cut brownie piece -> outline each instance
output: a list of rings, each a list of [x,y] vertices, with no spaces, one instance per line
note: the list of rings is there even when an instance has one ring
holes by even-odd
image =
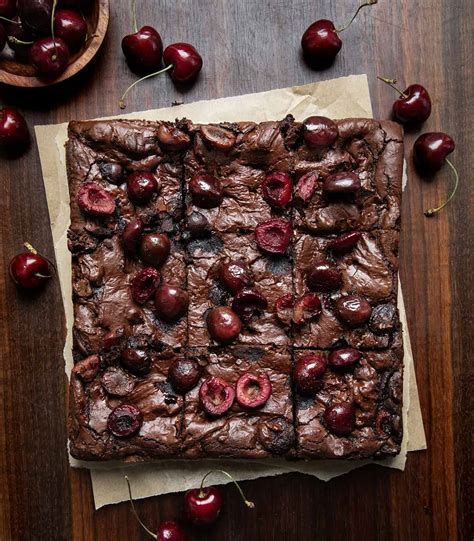
[[[117,362],[111,363],[103,356],[94,355],[76,363],[71,375],[70,386],[70,407],[69,414],[70,452],[76,458],[86,460],[126,459],[130,461],[142,460],[146,458],[176,457],[180,455],[183,408],[183,397],[176,393],[167,381],[168,370],[171,363],[175,358],[183,357],[182,353],[160,355],[150,350],[151,368],[147,373],[141,376],[132,372]],[[136,430],[131,436],[123,437],[115,435],[110,428],[110,417],[115,408],[128,407],[137,412],[138,419]],[[120,429],[129,428],[124,421]]]
[[[290,379],[291,359],[289,351],[285,348],[274,348],[246,346],[234,346],[232,347],[211,349],[197,348],[190,352],[198,358],[203,367],[203,375],[198,385],[185,396],[185,407],[183,437],[183,456],[190,458],[205,457],[238,457],[257,458],[293,454],[294,446],[293,410]],[[268,376],[271,384],[271,393],[267,401],[258,408],[250,409],[239,405],[239,393],[231,408],[220,416],[211,416],[204,410],[199,396],[202,384],[211,377],[218,377],[235,389],[238,379],[247,373],[257,376]],[[249,385],[247,392],[251,394],[257,391]]]
[[[362,358],[353,366],[342,369],[333,367],[329,364],[321,380],[321,387],[314,396],[303,396],[295,387],[295,422],[297,438],[297,456],[303,458],[319,458],[332,459],[337,458],[354,459],[391,456],[399,453],[402,436],[402,420],[401,416],[402,396],[402,356],[401,337],[399,333],[391,348],[387,350],[362,352]],[[314,354],[315,350],[300,350],[295,353],[295,362],[305,356]],[[318,350],[317,354],[328,358],[329,352]]]
[[[249,122],[215,125],[197,125],[189,123],[188,128],[193,137],[194,145],[185,155],[184,163],[186,202],[186,211],[188,218],[194,213],[198,212],[206,217],[213,232],[224,232],[253,231],[258,223],[267,220],[276,215],[289,216],[288,204],[291,197],[291,164],[290,151],[285,147],[284,128],[289,120],[278,122],[266,122],[259,124]],[[280,208],[270,206],[262,191],[262,184],[271,173],[280,174],[283,178],[281,182],[288,182],[288,202]],[[197,194],[199,179],[217,182],[220,189],[220,194],[214,193],[215,202],[210,201],[211,195]],[[201,202],[200,195],[206,200]]]
[[[296,227],[318,233],[336,232],[355,229],[368,230],[376,228],[390,229],[399,227],[403,155],[403,132],[399,124],[389,121],[380,121],[365,119],[345,119],[336,122],[339,132],[339,136],[330,148],[310,149],[299,134],[294,155],[294,171],[298,179],[307,173],[314,172],[318,175],[318,182],[313,195],[309,201],[301,204],[295,210],[294,222]],[[325,183],[332,174],[352,172],[362,187],[354,193],[332,193],[323,190]],[[293,127],[297,134],[303,129],[302,124],[295,123]]]
[[[318,236],[295,231],[293,275],[294,279],[295,294],[300,297],[311,289],[319,296],[322,303],[322,312],[320,316],[305,324],[293,328],[295,347],[327,348],[344,341],[351,346],[364,349],[376,348],[385,348],[390,345],[393,333],[400,328],[396,304],[398,265],[398,232],[394,230],[381,231],[381,230],[357,233],[354,247],[345,252],[340,252],[330,248],[342,238],[336,235]],[[357,295],[368,300],[372,307],[372,314],[368,322],[361,325],[348,326],[336,316],[338,299],[349,295]],[[330,271],[323,269],[320,276],[315,270],[320,266],[326,267]],[[333,282],[325,276],[329,272]]]
[[[232,294],[224,287],[219,279],[219,270],[223,264],[237,260],[246,263],[253,276],[253,285],[267,300],[267,308],[259,311],[250,321],[245,322],[237,341],[242,343],[259,345],[263,344],[286,345],[290,343],[289,334],[275,317],[274,308],[276,301],[284,295],[292,292],[291,260],[285,255],[267,255],[258,249],[253,234],[239,236],[230,233],[220,235],[218,243],[214,242],[212,246],[220,248],[214,254],[207,243],[197,243],[190,247],[192,257],[188,270],[188,287],[191,294],[188,316],[188,342],[190,346],[206,346],[212,343],[207,327],[207,315],[212,308],[221,305],[232,305]]]

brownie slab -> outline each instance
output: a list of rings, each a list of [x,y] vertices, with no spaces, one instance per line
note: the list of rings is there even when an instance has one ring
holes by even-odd
[[[302,124],[296,122],[293,128],[299,136],[294,155],[294,172],[297,179],[309,172],[317,172],[319,181],[310,203],[295,209],[294,221],[295,227],[318,233],[325,233],[352,230],[391,229],[399,227],[403,157],[403,134],[401,126],[391,121],[379,121],[367,119],[349,119],[336,121],[340,136],[330,148],[320,149],[310,149],[301,139]],[[361,188],[355,195],[335,196],[326,196],[322,190],[322,184],[329,175],[347,171],[354,172],[361,181]]]
[[[198,358],[203,368],[203,375],[198,385],[185,396],[183,439],[183,456],[187,458],[208,457],[232,457],[261,458],[291,454],[294,449],[293,409],[290,377],[291,357],[288,349],[247,346],[231,346],[233,347],[212,349],[196,348],[189,352]],[[234,386],[239,378],[247,372],[257,375],[266,374],[270,379],[272,391],[268,400],[262,407],[251,410],[243,408],[235,400],[231,409],[221,417],[210,417],[202,408],[199,398],[199,387],[206,378],[215,376]]]
[[[399,334],[390,349],[375,352],[371,351],[363,352],[362,358],[354,368],[342,370],[328,367],[321,380],[321,389],[312,397],[301,395],[295,388],[295,426],[297,438],[297,454],[299,458],[350,459],[358,459],[372,457],[392,456],[399,453],[402,436],[402,425],[401,412],[403,389],[401,336]],[[324,414],[327,408],[341,403],[352,403],[355,409],[355,429],[348,435],[338,435],[331,432],[326,425]],[[295,352],[295,362],[301,357],[314,353],[315,350],[302,349]],[[317,351],[327,359],[329,351]]]

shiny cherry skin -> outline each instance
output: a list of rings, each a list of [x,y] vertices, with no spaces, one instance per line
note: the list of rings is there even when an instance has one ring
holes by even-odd
[[[362,357],[361,353],[357,350],[353,348],[349,347],[345,347],[334,350],[329,353],[328,360],[329,364],[334,368],[346,368],[355,364],[359,361]]]
[[[308,287],[313,291],[320,291],[327,292],[335,290],[341,286],[342,280],[342,276],[338,266],[328,260],[324,261],[319,261],[313,264],[307,275],[306,279]]]
[[[222,203],[224,195],[220,180],[212,175],[204,174],[196,174],[190,179],[188,187],[192,200],[193,204],[201,208],[208,209],[218,207]]]
[[[186,358],[176,358],[172,363],[168,371],[168,379],[175,390],[180,393],[186,393],[197,385],[202,373],[202,368],[196,359],[190,357]]]
[[[40,255],[29,252],[25,252],[14,256],[10,262],[9,269],[10,276],[17,286],[22,289],[34,290],[39,289],[44,286],[47,281],[51,278],[51,271],[49,262],[45,258]]]
[[[55,36],[64,40],[70,50],[74,52],[80,49],[85,43],[87,35],[87,24],[85,20],[78,12],[67,9],[60,9],[55,12],[54,26]]]
[[[26,121],[19,111],[11,107],[5,107],[0,110],[0,151],[9,156],[17,156],[23,153],[30,145],[30,133]]]
[[[326,361],[324,356],[320,353],[309,354],[299,358],[295,364],[293,371],[293,380],[301,393],[307,395],[313,395],[321,389],[322,385],[321,379],[326,370]]]
[[[152,73],[160,69],[162,60],[163,48],[162,40],[160,35],[152,26],[144,26],[134,34],[126,35],[122,40],[122,50],[126,58],[128,64],[131,70],[140,75],[144,75]]]
[[[351,326],[358,326],[362,325],[368,321],[372,313],[372,308],[368,300],[358,295],[349,295],[339,298],[336,302],[336,314],[341,321]]]
[[[143,171],[141,172],[134,172],[127,176],[127,193],[131,201],[136,205],[143,205],[147,204],[158,190],[158,183],[154,175],[150,172]]]
[[[357,174],[350,172],[342,172],[329,175],[324,181],[322,187],[323,192],[328,195],[335,196],[353,194],[357,192],[361,189],[361,182]]]
[[[339,52],[342,46],[342,42],[337,33],[334,25],[332,21],[322,19],[314,22],[308,27],[302,37],[301,44],[305,60],[312,66],[316,67],[330,64],[335,58]]]
[[[419,136],[415,142],[413,151],[415,163],[420,172],[430,175],[436,172],[442,168],[446,161],[447,156],[455,150],[455,142],[450,136],[442,132],[429,132]]]
[[[191,83],[196,79],[202,67],[203,62],[202,58],[194,47],[187,43],[177,43],[169,45],[164,51],[163,59],[166,66],[173,65],[173,68],[167,72],[175,83]]]
[[[334,404],[326,409],[323,415],[325,423],[330,432],[338,436],[347,436],[355,429],[356,413],[354,405],[348,402],[343,402],[341,403]]]
[[[426,89],[422,85],[414,84],[409,86],[403,91],[403,95],[396,100],[393,105],[393,114],[395,119],[402,124],[408,124],[421,123],[427,120],[431,113],[431,99]]]
[[[211,232],[210,224],[206,216],[199,212],[195,211],[188,216],[186,226],[190,238],[194,239],[203,238],[209,236]]]
[[[254,281],[254,277],[252,272],[246,263],[240,260],[232,260],[226,263],[222,263],[219,268],[219,279],[223,286],[231,293],[235,295],[236,294],[245,287],[249,287],[253,285]]]
[[[142,261],[147,265],[157,268],[161,267],[167,261],[171,248],[171,244],[168,236],[164,233],[149,233],[142,236],[139,254]]]
[[[60,38],[45,37],[37,40],[32,46],[30,50],[30,58],[33,65],[43,77],[56,78],[64,72],[68,65],[70,58],[70,52],[68,47],[64,41]]]
[[[124,250],[127,254],[131,256],[135,256],[138,250],[140,244],[141,238],[144,233],[144,224],[141,219],[138,217],[131,220],[125,227],[122,233],[121,239]]]
[[[312,116],[307,118],[303,122],[303,138],[307,146],[312,149],[318,149],[327,148],[333,145],[339,135],[338,128],[335,122],[328,118],[320,116]]]
[[[177,522],[173,521],[165,521],[160,524],[156,533],[156,537],[157,541],[186,541],[186,536],[184,530]]]
[[[217,307],[210,311],[207,317],[207,326],[209,333],[213,339],[220,343],[227,344],[232,342],[237,338],[241,331],[242,325],[240,318],[234,311],[227,307]]]
[[[164,284],[158,288],[155,294],[155,306],[158,316],[166,321],[171,322],[179,320],[187,311],[189,304],[189,296],[187,291],[172,285]]]
[[[17,12],[24,26],[37,35],[46,35],[50,33],[51,29],[51,20],[53,5],[53,0],[17,0]]]
[[[15,0],[0,0],[0,16],[7,18],[11,18],[14,14],[16,9]]]
[[[327,248],[337,255],[343,254],[355,248],[362,235],[361,231],[349,231],[338,236],[328,242]]]
[[[185,495],[185,513],[188,520],[195,525],[208,525],[214,523],[217,519],[220,513],[222,506],[222,497],[220,491],[217,487],[208,487],[201,489],[192,489],[187,491]]]
[[[139,349],[129,348],[124,349],[121,353],[121,363],[126,369],[135,374],[140,376],[145,374],[150,370],[151,360],[149,356],[146,351]]]

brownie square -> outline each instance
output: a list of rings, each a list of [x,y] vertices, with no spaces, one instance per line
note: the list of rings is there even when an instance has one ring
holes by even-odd
[[[187,458],[208,457],[229,457],[262,458],[292,454],[294,449],[293,409],[290,378],[291,357],[288,349],[250,346],[233,346],[213,349],[197,348],[189,352],[198,359],[203,368],[203,374],[200,382],[194,389],[186,394],[183,433],[183,456]],[[267,402],[259,408],[252,410],[241,407],[236,399],[230,410],[221,417],[210,417],[202,408],[199,398],[199,388],[206,378],[215,375],[234,387],[239,377],[248,372],[257,375],[266,374],[271,381],[272,392]]]
[[[102,357],[95,370],[87,370],[93,356],[76,363],[71,375],[69,395],[70,402],[69,417],[70,447],[71,454],[76,458],[86,460],[126,459],[132,461],[154,458],[175,457],[179,456],[181,447],[181,435],[184,400],[182,396],[176,393],[167,381],[168,368],[174,359],[182,357],[184,353],[159,354],[151,350],[152,365],[149,373],[141,377],[132,374],[117,363],[108,361]],[[131,437],[123,438],[114,436],[107,428],[107,420],[114,408],[124,404],[135,406],[142,412],[143,420],[139,432]]]
[[[363,231],[355,247],[346,253],[338,254],[328,248],[337,235],[317,236],[297,231],[294,236],[294,263],[293,272],[295,292],[298,297],[310,291],[307,284],[307,274],[317,262],[326,261],[333,263],[338,267],[342,280],[341,287],[332,292],[316,292],[322,303],[322,312],[320,316],[302,326],[293,326],[294,347],[329,348],[342,341],[356,348],[385,348],[390,345],[393,333],[400,328],[396,301],[398,273],[398,245],[399,233],[395,230]],[[342,295],[359,295],[366,298],[372,306],[372,316],[368,323],[360,327],[351,328],[341,323],[335,314],[335,303]]]
[[[220,235],[219,240],[220,250],[213,255],[206,244],[196,244],[191,254],[196,254],[188,268],[188,286],[190,293],[190,305],[188,315],[188,343],[191,347],[212,345],[212,340],[208,334],[206,319],[209,310],[220,305],[231,305],[232,297],[222,286],[218,279],[219,268],[222,263],[237,259],[245,262],[253,273],[255,280],[254,286],[264,295],[269,307],[245,325],[236,342],[258,345],[262,344],[287,345],[291,342],[289,333],[277,320],[274,311],[275,302],[284,295],[292,292],[291,259],[286,255],[269,255],[262,252],[257,248],[253,234],[239,236],[230,233]]]
[[[294,173],[298,179],[308,172],[317,172],[319,179],[318,185],[309,203],[296,207],[294,215],[294,227],[317,233],[325,233],[352,230],[390,229],[399,227],[403,161],[403,132],[399,124],[389,121],[379,121],[367,119],[345,119],[336,122],[340,134],[333,146],[323,149],[310,149],[299,136],[294,155]],[[361,188],[355,195],[335,196],[326,196],[321,188],[324,181],[330,174],[349,171],[356,174],[360,180]],[[299,134],[303,126],[296,122],[293,129]]]
[[[188,128],[193,136],[194,145],[186,154],[184,160],[184,171],[186,199],[186,213],[189,217],[194,211],[203,214],[208,220],[212,231],[221,233],[226,232],[253,231],[259,223],[276,216],[290,216],[290,209],[275,210],[264,200],[261,190],[261,184],[268,174],[276,171],[291,174],[291,152],[285,147],[284,132],[285,121],[280,122],[248,123],[230,123],[219,125],[197,125],[189,123]],[[189,188],[190,181],[196,174],[208,174],[218,179],[224,192],[222,203],[218,207],[208,209],[197,206],[193,203]]]
[[[297,456],[301,458],[346,459],[393,456],[399,453],[402,437],[402,420],[401,416],[403,388],[401,335],[399,333],[391,348],[383,351],[364,351],[362,358],[354,368],[342,370],[327,368],[321,380],[321,387],[314,397],[302,396],[295,387],[295,427],[297,439]],[[324,416],[325,408],[348,402],[355,407],[355,429],[348,435],[336,435],[328,429]],[[314,353],[314,350],[303,350],[294,352],[295,362],[303,356]],[[329,351],[317,351],[327,359]]]

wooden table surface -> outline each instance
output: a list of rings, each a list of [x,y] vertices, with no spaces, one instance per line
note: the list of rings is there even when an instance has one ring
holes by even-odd
[[[452,159],[460,171],[461,187],[452,204],[436,218],[424,219],[423,210],[443,200],[453,180],[445,169],[433,183],[422,182],[412,171],[410,155],[416,132],[405,135],[411,178],[403,203],[401,272],[429,450],[410,454],[404,472],[369,466],[327,483],[301,475],[289,475],[243,483],[248,496],[257,503],[254,512],[245,510],[232,487],[224,487],[225,509],[217,524],[207,532],[188,530],[189,538],[222,541],[290,539],[307,540],[472,540],[474,535],[472,446],[474,362],[471,351],[473,343],[473,201],[472,178],[473,61],[472,25],[474,10],[473,0],[379,0],[379,5],[363,10],[354,25],[343,34],[343,48],[333,67],[321,72],[310,71],[301,60],[299,42],[304,29],[316,18],[330,18],[340,25],[350,17],[358,1],[302,0],[138,0],[139,22],[156,25],[166,43],[187,40],[196,46],[205,60],[201,79],[187,92],[178,91],[166,75],[143,84],[130,94],[128,111],[169,106],[175,100],[194,101],[307,83],[354,73],[368,73],[376,117],[387,118],[395,92],[375,79],[376,73],[400,79],[402,85],[419,82],[429,88],[433,101],[433,112],[423,130],[444,130],[458,143]],[[61,350],[64,319],[57,280],[35,299],[19,294],[7,275],[8,262],[26,239],[52,259],[54,255],[37,149],[34,145],[24,158],[0,162],[0,539],[25,541],[88,540],[113,541],[146,539],[125,503],[94,512],[89,472],[69,469],[66,451],[65,378]],[[120,38],[131,30],[128,0],[114,0],[108,36],[97,58],[83,73],[63,85],[35,91],[0,87],[0,102],[21,108],[31,126],[116,114],[119,94],[134,77],[126,67],[120,48]],[[136,505],[148,525],[181,515],[181,493],[143,500]]]

